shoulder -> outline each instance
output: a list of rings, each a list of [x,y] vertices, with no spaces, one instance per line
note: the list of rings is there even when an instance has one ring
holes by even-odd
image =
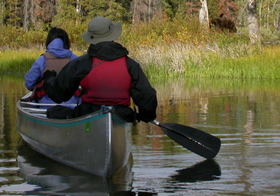
[[[78,58],[78,55],[77,55],[73,53],[72,53],[70,57],[71,60]]]
[[[45,53],[44,53],[39,56],[41,57],[37,57],[39,58],[35,61],[45,61],[46,60]]]
[[[91,69],[92,63],[92,58],[89,57],[89,55],[83,55],[81,56],[76,58],[70,61],[65,67],[65,69],[69,70],[69,71],[71,70],[77,72],[86,72]]]
[[[90,57],[90,56],[86,54],[81,56],[78,57],[78,56],[70,62],[73,64],[79,63],[83,62],[88,61],[91,59],[92,61],[92,57]]]
[[[36,59],[32,66],[33,67],[44,67],[46,62],[46,59],[44,55],[43,54],[38,58]]]
[[[128,56],[126,58],[127,64],[130,64],[135,66],[139,66],[139,63],[135,60],[131,58]]]
[[[130,70],[131,69],[135,69],[133,70],[137,69],[141,69],[140,64],[138,62],[131,58],[127,56],[126,60],[128,69]]]

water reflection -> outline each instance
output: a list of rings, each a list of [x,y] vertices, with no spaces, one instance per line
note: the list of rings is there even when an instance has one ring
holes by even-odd
[[[100,196],[105,195],[115,195],[113,196],[121,195],[119,196],[131,195],[132,184],[133,174],[131,170],[132,166],[132,156],[129,163],[123,170],[111,178],[105,178],[80,171],[66,166],[49,159],[38,153],[32,149],[22,140],[18,148],[18,155],[17,160],[19,165],[20,171],[20,175],[29,182],[27,183],[37,185],[31,190],[24,190],[27,195],[41,194],[56,195],[65,195],[69,194],[74,195],[88,194],[92,194]]]
[[[27,181],[29,185],[34,185],[28,188],[30,189],[24,191],[26,195],[37,195],[41,194],[48,195],[77,195],[92,194],[96,196],[101,196],[105,195],[109,196],[149,196],[158,195],[158,193],[147,190],[134,192],[132,184],[133,184],[132,157],[129,164],[121,171],[116,175],[111,178],[105,178],[80,171],[56,162],[38,153],[32,149],[22,140],[21,141],[18,147],[18,155],[17,160],[19,168],[19,175]],[[188,182],[192,183],[196,182],[218,180],[221,174],[221,170],[219,164],[214,160],[205,160],[184,169],[177,170],[175,174],[171,175],[168,180],[170,182],[169,186],[175,185],[179,182],[184,183]]]
[[[198,163],[190,167],[184,169],[176,170],[177,174],[171,176],[171,180],[175,182],[173,183],[180,182],[189,182],[206,181],[217,180],[221,174],[221,170],[219,165],[216,161],[212,160],[205,160],[203,161]]]
[[[216,162],[209,162],[179,145],[164,134],[160,128],[154,125],[141,122],[133,129],[133,165],[131,173],[131,168],[117,179],[105,180],[58,164],[34,152],[30,148],[21,150],[18,156],[16,148],[20,136],[16,129],[16,120],[17,114],[16,101],[27,92],[23,80],[4,77],[0,79],[0,194],[13,195],[33,194],[37,195],[51,193],[50,195],[79,195],[136,195],[140,196],[145,195],[173,196],[186,195],[276,195],[280,193],[279,181],[280,177],[280,85],[280,81],[258,80],[197,79],[192,78],[158,81],[152,81],[154,86],[157,91],[159,103],[157,120],[163,123],[176,123],[191,126],[219,137],[222,141],[221,150],[215,158]]]

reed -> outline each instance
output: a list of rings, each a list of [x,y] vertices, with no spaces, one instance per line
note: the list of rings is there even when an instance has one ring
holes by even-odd
[[[40,47],[35,47],[32,49],[23,49],[15,50],[7,49],[9,50],[0,51],[0,75],[7,74],[18,74],[20,75],[25,74],[28,72],[32,65],[38,57],[44,53],[45,49],[46,48]],[[81,51],[75,51],[73,52],[79,56],[83,54],[83,52]]]
[[[123,33],[121,37],[118,41],[128,49],[131,57],[138,61],[149,78],[172,77],[223,78],[280,78],[280,71],[278,67],[280,61],[277,57],[280,51],[280,46],[267,46],[263,47],[257,46],[251,46],[247,34],[240,33],[232,34],[209,31],[200,28],[198,20],[188,19],[178,17],[172,20],[166,18],[159,21],[152,21],[148,23],[135,25],[127,24],[123,24]],[[4,33],[8,35],[12,35],[15,37],[0,36],[0,43],[2,43],[0,54],[0,74],[15,72],[20,73],[26,73],[30,68],[32,64],[44,51],[44,40],[47,32],[41,31],[37,31],[25,33],[12,27],[5,27],[4,31],[17,33]],[[82,55],[88,46],[80,37],[82,26],[77,29],[67,29],[70,35],[72,42],[72,47],[77,55]],[[22,47],[27,49],[14,49],[20,41]],[[68,28],[74,26],[68,25]],[[13,43],[10,39],[15,40]],[[6,45],[3,43],[11,43]]]
[[[187,45],[182,43],[173,43],[168,46],[159,46],[151,48],[147,47],[139,47],[132,50],[130,55],[141,64],[142,68],[149,78],[171,77],[175,77],[218,78],[259,78],[280,79],[280,59],[277,55],[280,54],[280,46],[270,46],[264,47],[259,50],[255,48],[250,48],[250,46],[245,44],[234,45],[227,48],[221,48],[216,45],[196,46],[191,44]],[[15,73],[25,74],[34,62],[44,51],[43,49],[23,50],[8,50],[0,52],[0,74]],[[82,51],[74,51],[77,55],[82,55]]]
[[[167,47],[165,46],[159,46],[152,48],[148,48],[138,47],[133,53],[134,58],[141,63],[145,71],[150,78],[165,77],[175,77],[182,76],[187,77],[230,78],[269,78],[273,79],[280,78],[280,68],[279,66],[280,60],[277,55],[280,51],[280,46],[272,46],[260,48],[243,43],[233,44],[226,47],[220,47],[216,44],[202,46],[190,45],[192,44],[187,45],[180,43],[173,43]]]
[[[38,50],[34,50],[23,49],[19,50],[5,50],[0,52],[0,74],[19,73],[24,73],[28,70],[29,70],[31,66],[34,62],[42,53],[42,51]]]

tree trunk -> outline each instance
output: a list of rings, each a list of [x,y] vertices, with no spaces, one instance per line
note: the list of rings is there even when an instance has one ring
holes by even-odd
[[[256,5],[256,0],[248,0],[248,7],[247,5],[248,13],[248,19],[249,35],[251,43],[255,44],[257,43],[261,43],[262,38],[261,35],[259,27],[257,14]]]
[[[34,0],[30,0],[30,6],[29,11],[30,17],[30,21],[33,25],[34,26],[35,26],[37,21],[36,20],[35,14],[34,13],[34,9],[35,5]]]
[[[24,32],[27,32],[29,28],[29,11],[28,13],[29,7],[29,0],[24,0],[23,9],[23,28]]]
[[[161,4],[162,4],[160,0],[132,0],[131,3],[131,10],[133,18],[132,19],[133,23],[144,22],[148,22],[155,17],[160,18],[162,14],[162,10]]]
[[[0,1],[0,25],[3,25],[4,23],[4,7],[5,9],[4,5],[4,1]]]
[[[208,29],[209,27],[209,20],[208,11],[207,0],[200,0],[201,4],[201,8],[199,12],[199,18],[200,26],[201,24],[204,28]]]

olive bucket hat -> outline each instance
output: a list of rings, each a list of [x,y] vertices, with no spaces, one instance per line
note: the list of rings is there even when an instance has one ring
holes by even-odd
[[[87,43],[92,44],[96,44],[100,42],[107,41],[112,41],[120,37],[120,36],[122,32],[122,27],[120,22],[113,23],[111,19],[103,17],[97,17],[93,19],[88,23],[88,29],[85,33],[81,34],[82,37]]]

